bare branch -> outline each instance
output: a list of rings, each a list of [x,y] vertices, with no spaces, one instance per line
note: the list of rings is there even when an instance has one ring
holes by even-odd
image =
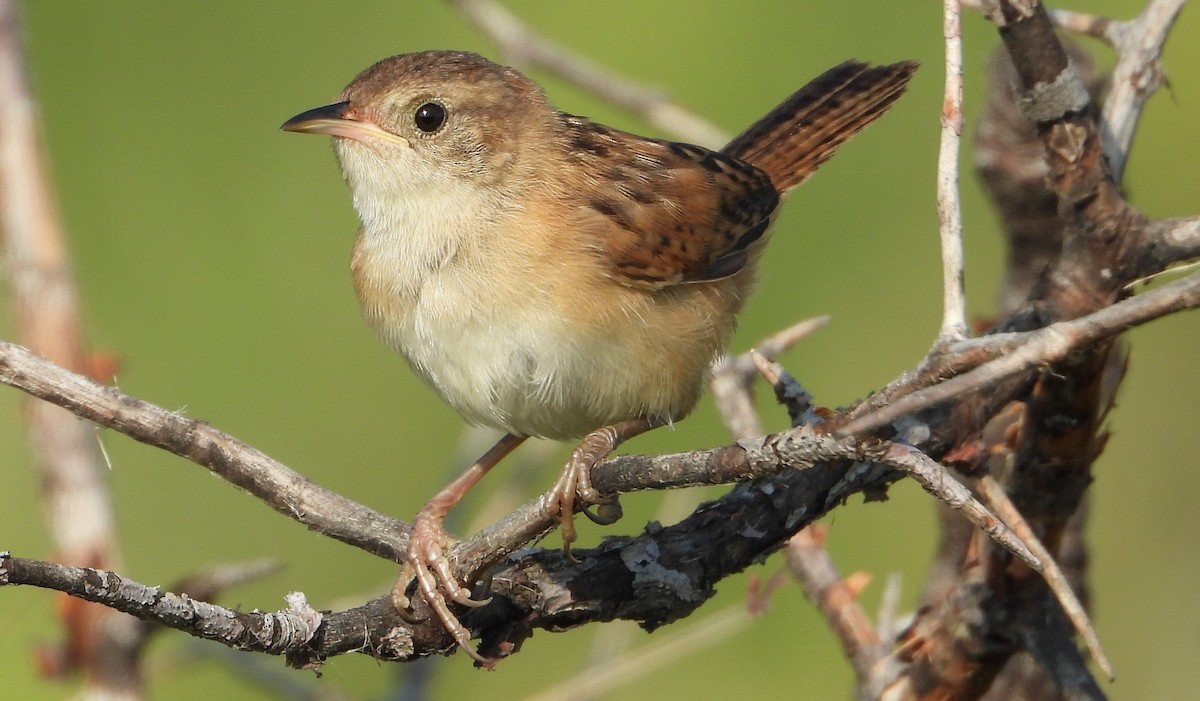
[[[735,356],[724,356],[715,363],[709,385],[715,403],[733,437],[737,439],[754,437],[764,433],[754,408],[751,387],[759,374],[752,356],[755,351],[768,359],[774,359],[798,342],[823,327],[829,321],[829,317],[824,316],[801,321],[760,341],[751,351]]]
[[[176,452],[203,465],[269,503],[273,508],[322,532],[373,552],[396,548],[401,526],[346,499],[331,495],[262,454],[201,423],[168,412],[62,370],[13,345],[0,342],[0,381],[20,388],[147,442]],[[968,492],[927,457],[912,449],[894,444],[832,439],[804,426],[784,433],[718,449],[677,456],[625,456],[604,462],[593,477],[594,486],[605,492],[717,483],[776,473],[785,468],[803,469],[828,461],[893,465],[911,473],[928,489],[981,525],[990,535],[1038,568],[1038,563]],[[539,498],[454,549],[455,560],[463,570],[474,571],[554,525],[555,520]],[[840,500],[815,490],[804,497],[823,503],[823,507],[804,507],[811,520]],[[843,488],[863,489],[866,472]],[[332,523],[339,508],[353,518]],[[756,547],[773,547],[769,539]],[[379,535],[389,525],[392,533]]]
[[[978,361],[981,356],[994,359],[979,365],[974,370],[898,399],[878,410],[854,419],[839,429],[839,434],[849,435],[865,433],[946,401],[984,390],[1010,376],[1064,359],[1070,353],[1162,316],[1200,306],[1200,274],[1193,275],[1123,301],[1084,317],[1055,324],[1037,331],[989,336],[964,342],[958,350],[963,352],[959,359],[968,358]],[[964,368],[951,361],[935,371],[926,371],[934,376]]]
[[[838,640],[860,679],[866,679],[875,665],[887,655],[891,645],[890,641],[881,640],[880,636],[856,601],[861,586],[856,586],[843,579],[832,559],[824,547],[824,530],[815,525],[801,531],[790,539],[785,549],[785,555],[791,571],[802,586],[807,598],[815,604]]]
[[[1092,623],[1083,605],[1075,595],[1070,583],[1051,555],[1007,496],[1001,486],[991,477],[986,475],[977,482],[977,489],[988,506],[997,513],[1045,565],[1043,574],[1045,581],[1074,627],[1084,641],[1092,657],[1111,682],[1115,677],[1112,666],[1105,652]]]
[[[973,497],[967,489],[951,477],[942,467],[918,450],[894,442],[888,446],[886,455],[879,461],[905,471],[927,490],[953,509],[960,511],[967,519],[1004,548],[1015,555],[1035,571],[1042,572],[1043,564],[1009,528]]]
[[[530,29],[504,7],[490,0],[449,0],[464,16],[495,42],[507,61],[519,66],[538,66],[646,120],[655,127],[680,139],[712,148],[719,148],[730,138],[723,130],[692,112],[668,100],[662,91],[639,85],[602,67],[551,41]]]
[[[1117,53],[1117,63],[1113,71],[1111,90],[1102,112],[1102,134],[1104,150],[1111,164],[1114,182],[1120,183],[1137,124],[1147,100],[1166,81],[1160,58],[1167,36],[1184,4],[1184,0],[1150,0],[1143,12],[1132,22],[1110,24],[1107,32]]]
[[[407,544],[407,525],[321,487],[259,451],[206,424],[166,410],[59,367],[14,344],[0,341],[0,381],[68,410],[79,416],[116,430],[136,440],[168,450],[205,467],[232,484],[241,487],[282,514],[328,536],[393,561],[403,557]]]
[[[243,613],[193,599],[188,596],[162,592],[158,589],[125,579],[110,571],[70,566],[11,557],[7,552],[0,552],[0,585],[24,584],[62,591],[74,597],[90,601],[203,638],[220,642],[237,649],[280,654],[300,648],[312,638],[322,619],[321,614],[310,608],[301,595],[289,595],[289,610],[272,613]]]
[[[945,42],[945,91],[941,121],[941,138],[938,162],[937,191],[937,204],[943,266],[943,318],[941,328],[935,345],[939,348],[968,337],[965,307],[962,234],[962,216],[958,193],[958,163],[963,122],[962,97],[962,32],[959,0],[945,0],[943,6],[943,30]]]
[[[1101,331],[1100,324],[1056,327],[1054,323],[1117,311],[1135,274],[1146,219],[1125,201],[1104,148],[1088,92],[1039,1],[999,0],[986,4],[1014,67],[1014,90],[1020,113],[1034,126],[1061,230],[1061,241],[1013,313],[997,325],[997,331],[1049,330],[1042,346],[1023,345],[1012,354],[940,385],[960,399],[932,408],[913,424],[941,433],[931,441],[948,447],[946,458],[970,470],[1002,470],[1009,495],[1038,537],[1057,546],[1087,490],[1093,461],[1105,443],[1102,427],[1113,367],[1122,367],[1121,355],[1107,339],[1128,327],[1124,322]],[[1007,556],[972,538],[964,550],[950,543],[949,554],[959,553],[960,571],[941,586],[908,634],[907,668],[894,685],[881,685],[894,698],[975,698],[993,684],[1005,663],[1020,650],[1028,650],[1067,697],[1104,698],[1071,640],[1071,626],[1045,587],[1015,568]],[[882,393],[890,400],[920,386],[929,387],[948,375],[935,357]],[[1188,308],[1187,291],[1177,285],[1156,301]],[[914,394],[897,401],[893,417],[911,412]],[[958,421],[978,426],[973,433],[951,430]],[[858,414],[871,415],[881,406],[878,398]],[[842,429],[864,429],[867,424],[856,420]],[[1101,343],[1080,343],[1087,335],[1099,336]],[[969,386],[990,370],[988,381]],[[979,414],[992,417],[978,428]],[[970,354],[970,341],[957,345]]]

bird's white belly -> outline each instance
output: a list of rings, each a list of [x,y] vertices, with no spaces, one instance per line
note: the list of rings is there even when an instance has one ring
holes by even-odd
[[[528,296],[523,304],[509,304],[506,309],[491,309],[490,301],[449,285],[424,293],[392,345],[406,357],[412,367],[469,423],[493,427],[517,434],[563,439],[575,438],[608,423],[631,417],[637,410],[632,389],[610,380],[597,387],[596,378],[627,378],[632,360],[630,350],[611,343],[591,342],[555,322],[559,319],[545,310],[542,301]],[[629,405],[627,409],[612,416],[613,407]],[[624,403],[613,395],[630,394]]]
[[[552,290],[542,289],[535,280],[501,275],[508,288],[497,289],[494,275],[489,281],[468,272],[472,267],[449,262],[414,276],[396,275],[399,260],[387,266],[378,255],[356,258],[356,280],[364,314],[383,341],[405,357],[414,371],[468,422],[517,434],[560,439],[577,438],[601,426],[641,414],[638,385],[642,381],[634,351],[602,333],[590,333],[568,324],[555,309]],[[419,279],[419,283],[406,289],[395,281]]]

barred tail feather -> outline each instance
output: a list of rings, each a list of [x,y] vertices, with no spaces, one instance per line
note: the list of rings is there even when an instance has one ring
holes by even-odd
[[[849,61],[827,71],[804,86],[726,146],[723,152],[753,165],[766,173],[779,191],[784,192],[804,181],[847,140],[883,114],[904,91],[918,64],[914,61],[875,67],[857,61]]]

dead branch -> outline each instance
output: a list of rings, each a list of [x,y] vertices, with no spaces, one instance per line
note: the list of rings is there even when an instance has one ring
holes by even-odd
[[[268,456],[201,421],[171,412],[59,367],[18,346],[0,340],[0,381],[105,427],[111,428],[140,442],[162,448],[210,469],[214,473],[263,501],[278,512],[328,536],[392,561],[402,558],[407,542],[408,526],[353,501],[322,488]]]
[[[64,234],[48,179],[35,100],[28,84],[16,4],[13,0],[0,0],[0,237],[0,256],[12,294],[11,301],[18,339],[45,357],[77,372],[85,372],[88,362],[82,337],[78,296]],[[105,468],[99,457],[94,432],[68,412],[45,402],[28,401],[24,408],[28,433],[39,472],[44,517],[55,546],[57,560],[78,565],[118,567],[121,559]],[[135,655],[118,653],[125,650],[112,635],[129,621],[115,622],[112,610],[72,600],[58,609],[66,639],[52,655],[57,663],[52,673],[61,676],[84,671],[86,695],[140,698],[142,685]]]
[[[729,136],[722,130],[693,112],[669,100],[661,90],[642,86],[627,78],[616,74],[553,42],[526,27],[518,18],[502,6],[490,0],[449,0],[465,17],[487,35],[497,46],[507,62],[517,66],[534,66],[547,70],[646,120],[658,129],[684,140],[717,149],[729,140]]]

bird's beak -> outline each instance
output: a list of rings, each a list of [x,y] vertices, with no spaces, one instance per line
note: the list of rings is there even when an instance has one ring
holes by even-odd
[[[294,116],[282,124],[280,129],[284,131],[324,135],[347,138],[365,142],[377,139],[409,145],[407,140],[384,130],[372,122],[354,118],[349,101],[344,101],[311,109]]]

